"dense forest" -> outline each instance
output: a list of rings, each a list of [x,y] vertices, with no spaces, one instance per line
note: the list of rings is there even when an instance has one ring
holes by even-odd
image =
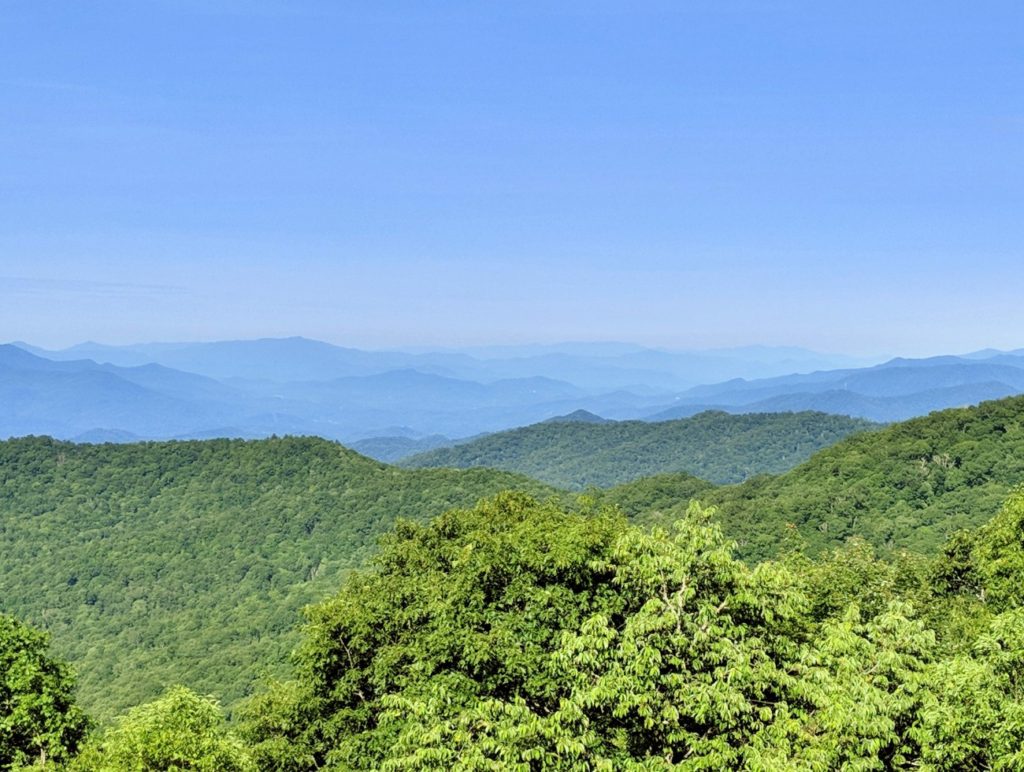
[[[322,440],[305,438],[88,446],[32,437],[0,443],[0,740],[0,770],[45,762],[85,770],[174,769],[765,769],[1024,769],[1024,489],[1024,397],[941,413],[849,437],[785,474],[722,487],[688,474],[664,474],[577,497],[509,473],[488,470],[396,469]]]
[[[487,467],[517,472],[566,490],[583,490],[589,486],[606,487],[666,472],[683,471],[716,483],[736,483],[761,473],[780,473],[807,459],[811,454],[847,436],[876,426],[864,420],[812,412],[738,415],[709,411],[690,418],[652,423],[640,421],[604,422],[546,422],[484,436],[469,442],[416,454],[400,463],[407,467]]]
[[[1024,397],[1014,397],[965,408],[951,409],[896,424],[872,433],[853,435],[820,452],[801,465],[780,476],[759,476],[736,486],[702,487],[687,475],[653,477],[611,489],[606,496],[643,522],[669,522],[686,508],[686,495],[673,500],[664,493],[675,488],[717,508],[725,533],[739,543],[739,553],[749,561],[776,556],[791,524],[814,551],[840,545],[855,535],[885,550],[908,548],[932,554],[958,529],[976,527],[994,515],[1013,486],[1024,482]]]
[[[1024,492],[1011,497],[996,517],[976,531],[961,533],[934,559],[903,553],[884,561],[857,539],[814,560],[799,551],[752,567],[739,560],[710,512],[695,504],[670,529],[633,527],[616,509],[544,504],[522,494],[505,493],[469,509],[452,510],[426,525],[403,521],[388,535],[369,569],[349,575],[336,595],[307,610],[303,644],[295,654],[291,678],[263,686],[228,726],[215,700],[178,686],[90,734],[78,709],[68,699],[71,675],[45,651],[40,635],[0,616],[0,694],[11,713],[0,726],[0,769],[56,761],[77,770],[437,770],[643,770],[1020,769],[1024,759]]]
[[[334,590],[349,570],[365,563],[380,536],[399,518],[423,520],[455,505],[465,506],[509,487],[548,496],[550,489],[519,476],[487,470],[402,470],[369,460],[332,442],[309,437],[251,441],[225,440],[107,445],[75,445],[40,437],[0,442],[0,594],[1,608],[53,633],[59,654],[71,660],[79,671],[81,702],[96,716],[107,718],[181,680],[234,704],[263,669],[283,662],[298,639],[293,629],[301,608]]]

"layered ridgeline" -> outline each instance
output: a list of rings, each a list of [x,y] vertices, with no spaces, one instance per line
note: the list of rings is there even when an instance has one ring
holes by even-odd
[[[746,380],[740,379],[695,387],[679,394],[670,405],[642,414],[646,420],[663,420],[688,416],[709,409],[718,409],[730,412],[765,412],[813,410],[861,417],[877,421],[890,422],[924,415],[932,411],[1020,394],[1024,389],[1024,351],[1000,352],[988,350],[964,356],[940,356],[921,359],[897,358],[872,367],[800,373],[765,379]]]
[[[713,352],[668,352],[618,344],[578,344],[439,352],[360,351],[299,338],[113,347],[87,343],[61,351],[47,351],[24,344],[0,345],[0,436],[45,435],[88,442],[229,437],[255,438],[286,434],[317,435],[350,444],[370,440],[360,451],[386,461],[484,433],[522,426],[580,410],[620,420],[668,421],[712,410],[734,413],[817,411],[888,422],[923,415],[929,411],[1024,393],[1024,351],[982,351],[971,355],[892,360],[872,367],[800,350],[753,348]]]
[[[555,491],[524,477],[490,470],[402,470],[366,459],[331,442],[314,439],[185,442],[89,446],[31,438],[0,443],[0,609],[53,633],[57,651],[79,669],[84,704],[101,719],[154,695],[163,687],[180,681],[231,704],[250,690],[255,672],[280,665],[297,640],[292,630],[303,604],[321,599],[374,553],[377,539],[401,516],[420,521],[504,489],[526,490],[547,498]],[[998,509],[1011,487],[1024,481],[1024,397],[941,413],[848,438],[786,474],[720,488],[687,474],[657,475],[600,494],[642,524],[679,518],[692,498],[717,506],[726,537],[739,541],[739,555],[749,560],[778,554],[781,545],[798,543],[788,525],[793,522],[813,553],[858,534],[883,547],[911,546],[934,554],[954,528],[981,523]]]
[[[302,606],[334,590],[349,569],[364,564],[380,536],[399,518],[425,519],[454,506],[465,506],[506,488],[525,489],[548,496],[548,488],[521,477],[491,470],[402,470],[370,460],[324,439],[290,438],[250,442],[225,440],[117,445],[73,445],[41,437],[0,442],[0,612],[12,613],[52,633],[59,653],[71,660],[80,675],[82,701],[96,716],[107,716],[155,695],[165,686],[182,682],[231,702],[244,695],[260,669],[281,664],[297,640],[292,631]]]
[[[487,467],[517,472],[562,488],[580,490],[590,486],[605,487],[665,472],[682,471],[716,483],[735,483],[757,474],[782,472],[807,459],[813,453],[849,435],[877,426],[868,421],[814,412],[732,415],[722,412],[706,412],[690,418],[663,422],[566,420],[545,422],[489,435],[453,447],[441,448],[412,456],[400,463],[409,468],[442,467],[464,468]]]
[[[1024,482],[1024,397],[1014,397],[965,408],[951,409],[846,438],[783,475],[757,477],[739,485],[718,487],[705,485],[686,474],[657,476],[614,488],[604,494],[606,500],[619,505],[643,522],[669,521],[683,511],[690,497],[715,506],[726,533],[739,542],[740,554],[752,561],[776,555],[780,546],[798,537],[813,551],[842,544],[853,535],[882,548],[905,548],[932,553],[957,529],[979,526],[996,512],[1012,487]]]

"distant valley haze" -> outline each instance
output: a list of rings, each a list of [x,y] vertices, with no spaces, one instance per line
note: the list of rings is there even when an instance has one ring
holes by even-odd
[[[300,337],[184,343],[152,343],[118,346],[87,342],[54,351],[18,341],[0,346],[0,437],[40,434],[83,442],[99,442],[226,437],[257,438],[275,435],[315,435],[340,441],[382,460],[393,461],[488,433],[552,420],[673,421],[709,411],[740,414],[813,411],[886,422],[1024,392],[1024,350],[993,350],[918,359],[893,357],[882,362],[791,347],[754,346],[702,351],[673,351],[623,343],[587,342],[406,351],[357,349]]]
[[[742,413],[818,411],[886,422],[1020,392],[1024,321],[1024,169],[1019,4],[994,1],[983,8],[872,2],[829,8],[808,3],[519,3],[507,6],[333,3],[322,0],[146,4],[145,13],[103,0],[88,4],[22,4],[5,12],[0,87],[11,120],[0,122],[0,341],[0,437],[36,433],[84,441],[311,434],[355,444],[388,460],[488,433],[576,414],[611,420],[673,421],[707,411]]]

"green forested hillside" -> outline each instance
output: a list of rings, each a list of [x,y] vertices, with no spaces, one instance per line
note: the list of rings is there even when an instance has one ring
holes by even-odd
[[[975,527],[994,515],[1012,487],[1024,481],[1024,397],[1012,397],[967,408],[951,409],[896,424],[875,432],[853,436],[817,453],[803,464],[778,477],[757,477],[738,485],[694,491],[693,497],[716,506],[726,534],[739,541],[740,553],[751,560],[770,557],[795,534],[787,534],[791,523],[813,551],[840,544],[857,535],[882,548],[904,547],[932,553],[957,529]],[[665,520],[686,508],[685,496],[673,506],[646,479],[610,490],[606,495],[642,521]],[[686,493],[694,484],[683,475],[677,480],[660,480],[662,490],[677,485]]]
[[[570,511],[505,494],[470,511],[450,511],[427,526],[402,527],[388,538],[372,571],[353,576],[332,599],[312,609],[293,681],[275,686],[249,706],[243,728],[256,766],[263,769],[430,770],[747,770],[768,771],[1021,769],[1024,762],[1024,609],[1023,497],[1016,497],[962,549],[930,561],[903,554],[894,562],[879,561],[864,543],[852,543],[813,562],[800,554],[750,567],[735,558],[732,545],[700,507],[692,507],[670,530],[630,528],[613,510]]]
[[[668,769],[830,770],[835,769],[1021,769],[1024,761],[1024,492],[1020,490],[980,529],[959,533],[931,558],[903,551],[880,556],[858,538],[815,557],[795,546],[775,561],[744,564],[710,511],[691,504],[668,529],[631,527],[620,512],[582,496],[573,507],[509,491],[422,523],[402,521],[386,536],[367,570],[350,572],[336,593],[311,607],[289,679],[259,683],[228,726],[216,701],[177,685],[116,719],[88,727],[70,698],[72,678],[33,630],[0,614],[0,770],[28,764],[87,772],[168,769],[313,772],[317,770]],[[638,491],[654,502],[708,490],[699,480],[667,476]],[[147,642],[126,642],[117,652],[138,679],[148,677]],[[218,677],[248,681],[246,663],[227,662]],[[281,457],[272,460],[289,476],[304,477]],[[281,450],[302,451],[302,441],[284,441]]]
[[[378,539],[399,517],[421,520],[507,488],[527,489],[546,496],[550,490],[523,477],[487,470],[400,470],[368,459],[331,442],[309,438],[288,438],[249,442],[228,440],[110,445],[73,445],[42,437],[0,442],[0,608],[52,633],[57,653],[67,657],[78,670],[83,703],[97,716],[108,716],[179,682],[218,695],[228,704],[247,692],[260,667],[283,662],[297,639],[291,631],[302,606],[334,590],[350,568],[363,565]]]
[[[323,439],[76,445],[38,437],[0,442],[0,610],[52,633],[55,651],[78,669],[83,705],[101,721],[180,683],[218,696],[232,709],[254,686],[259,673],[276,674],[299,639],[295,628],[301,606],[322,600],[375,554],[377,538],[401,518],[419,521],[509,488],[542,496],[561,496],[528,478],[481,468],[404,470],[373,461]],[[810,556],[859,536],[895,556],[899,546],[937,555],[946,544],[943,568],[917,561],[913,581],[938,586],[979,587],[972,555],[985,553],[991,533],[945,540],[957,528],[979,526],[996,512],[1014,486],[1024,481],[1024,397],[960,408],[848,438],[781,476],[719,487],[687,474],[662,474],[595,493],[596,505],[613,504],[642,524],[670,523],[684,515],[692,498],[716,506],[724,537],[738,541],[737,554],[752,562],[802,547]],[[497,626],[483,617],[474,622],[471,603],[454,624],[460,654],[442,636],[409,654],[409,663],[427,657],[424,674],[439,666],[444,657],[499,652],[530,635],[515,614],[536,614],[532,625],[584,623],[571,604],[590,603],[593,613],[618,613],[597,596],[612,591],[603,579],[588,589],[606,554],[584,571],[572,550],[583,549],[609,520],[585,496],[570,513],[555,507],[486,505],[471,517],[481,533],[464,542],[441,520],[429,532],[449,568],[490,555],[465,588],[435,583],[425,565],[415,592],[458,605],[461,592],[486,600],[513,614]],[[486,520],[521,512],[527,540],[543,522],[569,540],[573,556],[563,563],[551,541],[528,560],[553,563],[505,601],[487,600],[487,583],[501,576],[515,584],[523,565],[505,565],[497,557],[510,548],[504,535],[490,545]],[[385,604],[367,614],[398,614],[389,603],[402,603],[412,586],[404,584],[419,565],[412,553],[401,557],[402,528],[379,567],[391,560],[413,561],[384,601],[359,591],[347,603]],[[863,581],[860,547],[829,568],[800,568],[829,583],[841,575],[847,593]],[[432,710],[432,688],[452,682],[422,681],[426,692],[383,700],[379,709],[387,711]],[[301,716],[263,715],[256,753],[271,753],[280,726],[299,727]],[[534,667],[529,656],[486,688],[501,689]],[[209,705],[186,695],[168,696],[162,706],[189,705],[203,715],[215,716]],[[574,517],[596,517],[595,532],[585,528],[573,537]],[[840,613],[840,602],[830,596],[813,602]],[[278,704],[291,692],[274,690],[262,698]],[[337,740],[292,737],[286,743],[331,743]],[[483,624],[478,633],[457,632],[464,625]],[[558,636],[553,633],[541,642],[549,653]],[[560,600],[563,585],[578,596]]]
[[[488,467],[517,472],[562,488],[580,490],[590,486],[605,487],[664,472],[683,471],[717,483],[739,482],[756,474],[782,472],[845,436],[875,426],[864,420],[812,412],[732,415],[721,412],[706,412],[690,418],[654,423],[635,421],[596,423],[574,422],[542,423],[489,435],[467,443],[418,454],[401,463],[408,467]]]
[[[55,768],[86,772],[191,769],[207,772],[350,770],[582,770],[741,769],[762,772],[825,772],[836,769],[1016,770],[1024,765],[1024,493],[1018,492],[981,529],[960,535],[933,559],[901,553],[886,561],[857,539],[814,560],[799,551],[752,567],[740,561],[709,512],[693,504],[669,530],[633,528],[618,511],[586,502],[570,509],[509,492],[420,524],[405,521],[387,535],[371,569],[352,573],[333,596],[311,607],[289,680],[262,684],[229,726],[215,700],[178,686],[101,727],[88,726],[70,698],[72,681],[63,663],[48,654],[43,638],[18,621],[0,615],[0,769]]]

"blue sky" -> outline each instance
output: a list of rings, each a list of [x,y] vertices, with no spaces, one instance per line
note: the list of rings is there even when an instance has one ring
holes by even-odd
[[[1024,345],[1024,4],[1017,2],[541,2],[280,2],[247,0],[7,2],[0,19],[0,337],[54,346],[91,338],[111,343],[300,334],[349,345],[387,346],[610,339],[684,348],[767,343],[858,353],[922,354]]]

